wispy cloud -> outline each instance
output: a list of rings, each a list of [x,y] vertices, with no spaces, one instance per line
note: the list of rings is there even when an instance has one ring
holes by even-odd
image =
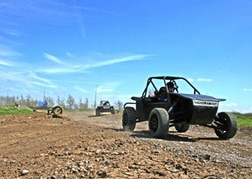
[[[78,86],[74,86],[74,90],[75,89],[81,92],[85,93],[89,93],[89,91],[85,89]]]
[[[37,76],[38,75],[30,71],[28,71],[24,69],[20,70],[21,69],[17,70],[16,68],[8,67],[8,69],[3,67],[2,68],[0,71],[0,75],[2,79],[1,83],[16,84],[16,86],[21,86],[26,87],[24,86],[31,88],[37,86],[47,87],[52,88],[57,88],[57,86],[52,82],[51,81],[41,77]]]
[[[243,91],[248,92],[252,92],[252,88],[244,88]]]
[[[119,58],[111,59],[99,62],[95,62],[84,65],[73,65],[74,64],[69,65],[65,64],[66,66],[56,68],[42,69],[41,72],[48,73],[71,73],[82,72],[89,69],[105,66],[111,65],[124,62],[130,61],[143,60],[152,55],[139,54],[137,55],[135,55],[127,56]],[[58,58],[52,55],[45,53],[46,58],[47,58],[56,62],[58,61],[58,63],[61,62]],[[72,69],[71,67],[72,66]]]
[[[44,53],[44,57],[49,60],[53,61],[59,64],[62,64],[62,61],[57,57],[47,53]]]
[[[218,105],[222,106],[227,107],[235,107],[239,106],[235,103],[221,103]]]
[[[186,79],[190,82],[193,82],[195,80],[192,78],[188,78]]]
[[[5,61],[0,59],[0,65],[7,66],[11,67],[12,65],[9,63]]]
[[[115,91],[113,89],[108,87],[104,88],[100,88],[102,87],[98,88],[97,89],[98,94],[99,93],[104,93],[111,92]]]
[[[110,65],[123,62],[130,61],[142,60],[145,59],[145,58],[150,56],[151,55],[138,54],[140,55],[135,55],[119,58],[115,59],[111,59],[106,61],[95,64],[93,64],[93,67],[98,67],[103,66]]]
[[[0,58],[1,56],[4,57],[8,57],[6,58],[11,57],[20,56],[21,54],[13,50],[9,47],[5,45],[1,44],[0,45]]]
[[[33,79],[44,82],[48,84],[49,84],[53,83],[51,81],[37,76],[37,75],[30,71],[28,75],[31,79]]]
[[[6,29],[5,32],[10,35],[13,36],[17,37],[22,35],[24,34],[20,31],[12,29]]]
[[[71,58],[75,58],[75,56],[69,52],[66,52],[67,56]]]
[[[213,80],[209,78],[197,78],[196,80],[192,78],[187,78],[188,81],[193,82],[195,81],[200,82],[212,82]]]
[[[113,93],[117,87],[118,86],[120,85],[120,82],[116,81],[111,81],[106,83],[100,84],[98,85],[97,90],[98,93]]]
[[[59,86],[52,84],[47,84],[35,81],[29,81],[29,84],[43,87],[52,88],[56,88]]]
[[[212,79],[206,78],[197,78],[196,81],[201,82],[212,82]]]

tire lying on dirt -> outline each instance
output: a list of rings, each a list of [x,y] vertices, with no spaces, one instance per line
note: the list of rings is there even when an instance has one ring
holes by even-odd
[[[135,109],[132,107],[126,107],[123,112],[122,122],[123,130],[126,131],[133,131],[135,129],[136,123],[136,119],[137,117]]]
[[[218,137],[223,140],[226,140],[231,138],[235,136],[236,133],[238,128],[237,126],[237,122],[233,114],[224,112],[220,112],[222,113],[218,113],[216,117],[214,122],[220,126],[220,127],[215,129],[215,132]]]
[[[178,132],[186,132],[189,128],[189,124],[175,124],[175,128],[177,131]]]
[[[166,137],[168,133],[169,127],[169,116],[167,112],[164,108],[154,108],[151,112],[149,116],[149,121],[148,126],[149,124],[149,129],[151,136],[158,138],[162,138],[161,139]]]
[[[52,108],[52,112],[57,115],[60,114],[64,113],[63,112],[63,110],[61,106],[56,106]]]

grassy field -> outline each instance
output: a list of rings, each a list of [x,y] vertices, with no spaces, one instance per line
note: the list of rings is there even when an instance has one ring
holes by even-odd
[[[32,113],[32,111],[27,109],[22,109],[11,107],[0,107],[0,115],[6,115],[10,114],[14,115],[19,114],[27,114]]]
[[[237,120],[238,126],[248,127],[252,127],[252,114],[235,114],[235,116]]]
[[[252,115],[251,113],[249,114],[234,113],[235,116],[237,120],[238,124],[238,126],[243,127],[252,127]],[[0,115],[6,115],[10,114],[14,115],[19,114],[27,114],[32,113],[32,111],[27,109],[22,109],[11,107],[0,107]]]

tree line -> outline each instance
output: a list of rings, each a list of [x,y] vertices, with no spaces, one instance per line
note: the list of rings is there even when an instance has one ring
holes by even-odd
[[[56,104],[61,106],[63,109],[70,110],[85,110],[94,109],[96,106],[96,104],[89,103],[89,99],[88,98],[82,99],[84,98],[80,98],[76,100],[73,96],[69,94],[67,98],[61,98],[58,96],[56,101],[51,97],[45,96],[43,102],[47,103],[47,107],[52,107],[56,105]],[[25,97],[22,95],[18,96],[11,96],[13,97],[7,96],[0,96],[0,105],[3,106],[16,106],[16,105],[32,107],[38,107],[39,100],[34,99],[29,95],[28,95]],[[119,101],[115,102],[114,107],[119,110],[122,110],[123,106],[123,104],[122,102],[118,100]]]

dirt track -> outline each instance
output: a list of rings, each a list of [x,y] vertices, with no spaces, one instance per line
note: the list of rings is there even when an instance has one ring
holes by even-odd
[[[65,113],[62,118],[52,118],[44,113],[35,113],[28,115],[4,116],[0,116],[0,133],[1,137],[0,150],[0,177],[3,178],[113,178],[251,178],[252,174],[252,141],[251,143],[252,132],[252,128],[243,128],[239,130],[235,138],[227,141],[220,141],[215,135],[213,130],[197,126],[192,126],[189,131],[183,134],[178,134],[172,127],[167,138],[163,140],[151,138],[148,133],[147,127],[147,123],[137,124],[137,130],[133,133],[126,133],[121,130],[121,115],[114,115],[108,114],[97,117],[90,113],[78,112],[80,113]]]

